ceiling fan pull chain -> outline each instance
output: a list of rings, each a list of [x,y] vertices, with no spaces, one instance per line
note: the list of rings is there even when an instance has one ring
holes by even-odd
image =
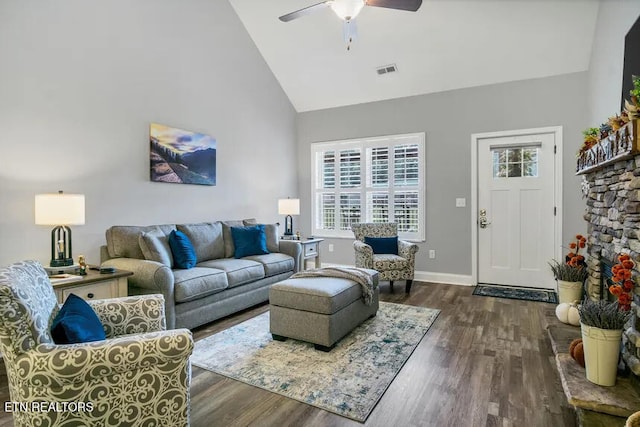
[[[354,19],[349,20],[345,20],[343,24],[343,30],[344,38],[347,48],[349,52],[352,41],[356,39],[357,33],[357,29],[356,24]]]

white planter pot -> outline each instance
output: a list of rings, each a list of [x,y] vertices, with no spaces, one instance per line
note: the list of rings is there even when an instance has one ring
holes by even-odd
[[[585,359],[586,377],[591,382],[603,386],[611,386],[615,385],[617,373],[617,367],[619,358],[622,330],[609,330],[592,327],[581,324],[581,329]]]
[[[582,296],[583,282],[570,282],[561,280],[557,280],[558,289],[558,293],[559,303],[572,303],[575,301],[582,302]]]

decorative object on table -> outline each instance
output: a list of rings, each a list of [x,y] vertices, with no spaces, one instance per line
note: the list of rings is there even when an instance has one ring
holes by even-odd
[[[560,322],[571,325],[576,326],[580,326],[580,318],[577,305],[580,301],[576,301],[572,303],[561,303],[556,306],[555,312],[556,316]]]
[[[217,144],[216,139],[208,135],[183,130],[151,122],[150,129],[150,180],[156,182],[177,183],[181,184],[216,185],[216,166]]]
[[[269,312],[264,313],[216,334],[196,342],[191,360],[194,365],[217,373],[361,422],[365,421],[375,406],[438,316],[440,310],[381,302],[377,316],[363,323],[337,343],[334,349],[328,353],[316,351],[312,344],[296,340],[274,341],[269,332]]]
[[[51,256],[50,267],[59,267],[72,266],[74,263],[72,253],[72,234],[69,225],[83,225],[85,222],[85,196],[81,194],[66,194],[60,191],[56,194],[39,194],[35,196],[35,224],[40,225],[55,225],[51,233]]]
[[[288,198],[286,199],[278,199],[278,213],[281,215],[285,215],[285,229],[284,236],[293,236],[293,220],[292,215],[300,215],[300,199],[295,199]]]
[[[586,238],[580,234],[575,235],[576,241],[569,244],[569,251],[565,258],[564,264],[553,259],[549,264],[557,282],[559,303],[571,303],[582,300],[582,293],[585,279],[589,276],[587,270],[584,256],[580,254],[580,250],[586,246]]]
[[[79,264],[78,273],[79,275],[83,276],[87,275],[87,265],[85,259],[86,258],[82,255],[80,255],[78,259],[78,266]]]
[[[578,338],[573,340],[570,344],[569,349],[569,354],[580,366],[585,367],[585,363],[583,343],[582,339]]]
[[[532,301],[543,302],[556,304],[558,302],[556,293],[553,291],[543,289],[521,288],[517,288],[500,285],[496,285],[478,284],[473,291],[473,295],[490,297]]]
[[[580,314],[581,328],[585,356],[586,376],[589,381],[602,386],[615,386],[622,331],[630,317],[631,313],[621,309],[617,301],[611,302],[600,300],[596,301],[586,298],[578,308]]]
[[[609,288],[610,293],[617,297],[617,299],[620,309],[628,312],[631,308],[631,303],[633,300],[633,291],[635,287],[635,280],[633,275],[633,271],[635,264],[628,254],[620,254],[618,257],[618,263],[613,266],[611,270],[612,274],[611,280],[612,284]]]

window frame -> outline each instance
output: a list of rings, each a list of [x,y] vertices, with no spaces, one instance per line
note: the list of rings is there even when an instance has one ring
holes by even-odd
[[[311,228],[313,236],[332,238],[353,238],[353,233],[350,229],[346,230],[340,230],[340,195],[347,193],[360,193],[360,209],[361,217],[360,222],[372,222],[372,213],[368,205],[368,195],[375,193],[387,193],[390,201],[388,211],[390,216],[394,215],[394,197],[395,193],[416,192],[418,200],[418,232],[399,232],[399,237],[405,240],[417,242],[425,242],[426,227],[425,214],[426,209],[425,156],[425,132],[354,139],[316,142],[311,143],[310,155],[311,165]],[[394,185],[394,146],[416,144],[418,148],[418,185]],[[340,151],[360,149],[360,186],[340,188]],[[389,183],[387,187],[382,187],[370,185],[369,178],[372,174],[371,158],[368,149],[385,147],[389,149],[387,170]],[[335,202],[334,209],[335,229],[318,228],[319,220],[319,205],[318,201],[322,194],[333,194]],[[323,188],[324,173],[322,154],[329,151],[334,151],[334,188]]]

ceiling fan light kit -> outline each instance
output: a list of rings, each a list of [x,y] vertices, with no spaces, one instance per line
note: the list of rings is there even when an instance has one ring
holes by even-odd
[[[357,33],[354,20],[365,6],[369,6],[408,11],[416,12],[422,4],[422,0],[328,0],[278,17],[283,22],[288,22],[306,15],[313,13],[318,10],[330,7],[338,17],[344,21],[344,36],[346,44],[349,51],[351,42],[354,40]]]
[[[349,21],[355,18],[360,12],[363,8],[365,4],[365,0],[335,0],[327,2],[330,7],[338,17],[346,21]]]

